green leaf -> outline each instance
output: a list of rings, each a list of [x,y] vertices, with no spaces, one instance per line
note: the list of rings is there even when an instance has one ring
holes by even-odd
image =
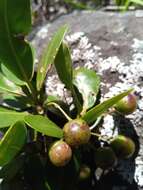
[[[143,0],[129,0],[129,3],[133,3],[143,6]]]
[[[89,123],[90,123],[94,122],[97,118],[105,112],[111,107],[124,97],[128,95],[132,90],[133,89],[129,90],[125,92],[121,93],[117,95],[112,98],[109,99],[105,101],[100,104],[99,104],[87,112],[83,117],[83,119]]]
[[[16,85],[12,82],[7,79],[1,72],[0,74],[0,92],[6,92],[11,94],[18,95],[19,96],[24,95],[20,87]]]
[[[67,44],[63,43],[62,43],[60,47],[56,57],[55,60],[55,65],[58,75],[60,79],[65,85],[67,89],[70,89],[73,97],[73,101],[78,111],[79,114],[81,110],[82,109],[80,101],[73,85],[72,79],[73,81],[73,75],[72,62],[70,52]]]
[[[49,104],[47,103],[51,102],[59,101],[59,98],[56,96],[49,95],[49,97],[48,95],[45,101],[44,100],[44,105]]]
[[[73,75],[72,62],[70,52],[67,44],[63,43],[62,43],[60,47],[56,57],[55,60],[55,66],[59,77],[61,81],[65,84],[66,88],[70,90],[72,94],[73,98],[73,101],[77,110],[77,111],[79,114],[82,108],[78,95],[75,89],[72,81],[73,79]]]
[[[83,110],[85,110],[85,111],[90,108],[95,104],[97,95],[99,91],[100,83],[100,77],[95,73],[96,72],[85,68],[79,68],[79,69],[74,71],[74,75],[73,82],[74,84],[77,88],[81,94],[83,99]]]
[[[27,133],[27,131],[24,122],[19,121],[16,123],[8,129],[1,141],[0,144],[0,166],[3,166],[9,163],[17,154],[20,151],[24,144],[26,139]]]
[[[23,120],[24,118],[28,113],[26,112],[18,112],[8,109],[1,107],[0,108],[0,128],[9,127],[9,126],[14,124],[16,122],[20,120]]]
[[[61,129],[54,123],[46,117],[45,117],[38,115],[29,115],[25,117],[25,121],[27,125],[39,132],[44,134],[48,136],[54,137],[61,138],[63,137],[63,133],[62,129]]]
[[[54,61],[59,49],[64,37],[66,32],[67,32],[68,29],[67,26],[63,26],[63,28],[62,26],[54,36],[46,48],[41,58],[41,59],[40,63],[38,67],[37,78],[37,89],[40,90],[42,86],[44,81],[50,64],[53,64]]]
[[[22,81],[19,79],[9,70],[7,68],[3,63],[0,63],[0,66],[3,74],[7,79],[11,81],[17,85],[21,86],[27,84],[23,81]]]
[[[61,81],[65,84],[66,88],[71,89],[73,84],[72,83],[73,72],[72,67],[72,62],[70,52],[68,47],[67,44],[63,43],[62,43],[60,47],[56,57],[55,60],[55,64],[56,70]]]
[[[0,59],[10,72],[12,72],[21,82],[26,83],[30,80],[33,74],[33,52],[29,44],[19,36],[24,36],[30,31],[31,25],[31,17],[30,0],[25,0],[21,1],[17,0],[12,1],[10,0],[0,0]]]

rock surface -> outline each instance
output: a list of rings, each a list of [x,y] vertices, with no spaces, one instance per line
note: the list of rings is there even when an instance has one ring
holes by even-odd
[[[104,119],[103,128],[100,133],[111,135],[112,129],[114,125],[119,125],[118,131],[115,131],[115,134],[122,133],[129,136],[135,140],[137,149],[135,159],[125,160],[118,164],[117,169],[106,174],[101,180],[102,183],[99,183],[99,189],[103,189],[118,190],[138,189],[139,190],[143,189],[143,127],[142,129],[143,123],[143,34],[142,30],[143,22],[143,12],[138,10],[134,12],[118,13],[108,12],[76,12],[60,18],[53,23],[44,25],[36,30],[36,32],[31,35],[33,44],[36,48],[38,53],[37,59],[39,59],[40,54],[46,43],[57,29],[64,24],[68,24],[70,27],[70,34],[66,36],[66,40],[72,48],[72,56],[74,67],[83,66],[96,70],[102,76],[102,88],[103,100],[131,87],[134,87],[138,100],[138,108],[136,112],[125,118],[114,118],[110,115]],[[55,79],[56,81],[58,76],[54,75],[47,78],[47,84],[52,83],[54,88],[56,88],[56,92],[62,96],[64,86],[60,82],[57,88],[57,80],[55,86]],[[53,90],[47,88],[48,93]]]

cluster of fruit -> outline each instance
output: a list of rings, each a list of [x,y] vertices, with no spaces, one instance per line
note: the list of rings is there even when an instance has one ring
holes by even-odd
[[[66,123],[63,129],[64,136],[64,140],[60,140],[53,143],[49,150],[49,157],[51,162],[56,166],[64,166],[71,160],[72,156],[72,149],[76,147],[79,147],[80,145],[88,143],[92,134],[90,128],[86,122],[82,119],[81,118],[77,118],[77,119],[70,120],[70,121]],[[128,137],[126,137],[122,135],[118,135],[118,136],[113,138],[108,141],[107,145],[97,148],[97,149],[95,153],[95,160],[96,166],[101,168],[104,169],[109,169],[113,167],[117,164],[117,158],[120,159],[129,158],[134,154],[135,150],[135,145],[133,141]],[[115,110],[121,114],[125,114],[123,115],[129,114],[135,111],[137,104],[136,98],[134,94],[130,94],[118,102],[115,106]]]

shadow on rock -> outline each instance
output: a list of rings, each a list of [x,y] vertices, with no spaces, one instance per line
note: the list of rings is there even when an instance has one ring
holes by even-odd
[[[138,186],[134,179],[135,169],[135,159],[137,156],[140,148],[139,139],[139,138],[133,125],[131,121],[128,119],[120,115],[115,115],[114,117],[115,125],[118,130],[118,134],[124,135],[131,138],[134,141],[136,148],[134,155],[129,159],[120,160],[117,166],[114,170],[115,171],[111,171],[106,174],[102,175],[102,176],[99,181],[97,186],[98,186],[97,190],[104,190],[102,189],[111,190],[139,190],[138,187]]]

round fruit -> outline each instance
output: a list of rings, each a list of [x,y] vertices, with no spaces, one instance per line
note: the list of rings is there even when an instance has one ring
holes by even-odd
[[[137,106],[137,102],[136,97],[134,94],[128,94],[127,96],[122,99],[118,102],[117,103],[115,106],[115,109],[119,112],[124,115],[126,115],[130,114],[134,112]]]
[[[84,165],[80,168],[79,179],[81,180],[85,180],[89,178],[91,173],[91,170],[88,166]]]
[[[120,158],[128,158],[132,156],[134,154],[135,150],[135,145],[133,141],[129,138],[122,135],[119,135],[113,139],[110,143],[111,148],[113,149],[116,155]]]
[[[56,166],[65,166],[70,160],[72,156],[72,151],[70,147],[66,142],[60,140],[58,141],[57,141],[50,147],[49,154],[50,161]]]
[[[75,119],[73,120],[72,120],[65,124],[64,129],[63,127],[64,134],[64,138],[67,143],[71,146],[78,146],[82,144],[86,144],[89,141],[91,134],[89,127],[85,121],[81,119]]]
[[[98,167],[104,170],[106,169],[110,169],[114,167],[117,163],[117,159],[115,154],[113,150],[109,147],[100,147],[99,149],[98,147],[95,157],[95,162],[97,166]]]

